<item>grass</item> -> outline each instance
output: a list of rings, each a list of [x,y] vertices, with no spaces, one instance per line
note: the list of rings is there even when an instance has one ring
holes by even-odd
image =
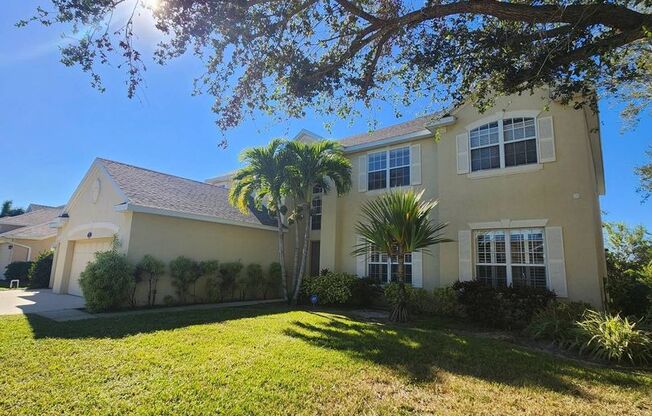
[[[12,290],[16,290],[16,288],[15,287],[11,289],[9,288],[10,284],[10,280],[0,280],[0,291]],[[20,289],[24,289],[24,287],[22,285]]]
[[[496,340],[447,329],[440,321],[425,321],[409,326],[393,326],[359,321],[347,316],[323,312],[291,311],[279,307],[173,312],[59,323],[32,315],[0,318],[0,414],[48,415],[75,414],[263,414],[342,414],[574,414],[578,415],[649,414],[652,410],[652,373],[605,368],[563,359]]]

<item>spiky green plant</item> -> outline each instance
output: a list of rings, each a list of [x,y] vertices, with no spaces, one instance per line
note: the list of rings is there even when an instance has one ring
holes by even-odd
[[[393,310],[389,319],[396,322],[405,322],[408,318],[406,300],[404,254],[420,251],[428,253],[431,246],[441,243],[451,241],[443,236],[443,231],[448,223],[433,223],[429,218],[432,211],[437,205],[437,200],[422,200],[423,191],[417,193],[411,190],[404,192],[391,192],[380,196],[363,204],[361,209],[362,217],[355,227],[357,234],[362,238],[353,251],[353,255],[367,255],[370,246],[392,258],[397,258],[398,266],[398,273],[399,293]]]
[[[588,353],[592,358],[620,362],[626,359],[632,363],[648,363],[652,357],[652,340],[649,333],[636,328],[637,323],[617,315],[605,314],[587,309],[582,319],[577,324],[581,334],[579,347],[580,353]]]

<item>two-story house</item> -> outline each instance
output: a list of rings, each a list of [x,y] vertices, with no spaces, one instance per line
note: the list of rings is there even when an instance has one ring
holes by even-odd
[[[482,114],[469,104],[447,112],[344,138],[342,144],[353,165],[353,190],[342,197],[314,190],[309,272],[313,274],[324,268],[390,281],[395,270],[391,259],[372,251],[366,256],[351,256],[351,252],[358,239],[354,230],[362,203],[385,192],[412,188],[424,190],[424,197],[440,200],[432,221],[449,223],[446,232],[454,242],[442,244],[425,253],[413,253],[405,258],[411,284],[429,289],[475,278],[492,285],[531,285],[551,288],[561,297],[589,302],[599,307],[603,304],[602,282],[606,273],[598,195],[605,193],[598,116],[589,109],[576,109],[550,101],[544,90],[536,94],[499,98],[493,109]],[[135,263],[147,253],[168,261],[181,254],[199,260],[256,262],[265,266],[277,260],[275,222],[261,213],[242,214],[227,203],[230,174],[198,182],[98,158],[54,225],[58,228],[52,283],[55,291],[79,294],[78,276],[95,251],[109,246],[112,235],[117,235],[128,258]],[[294,140],[319,140],[321,136],[302,130]],[[173,288],[163,280],[160,299]]]
[[[429,253],[413,253],[405,258],[412,285],[429,289],[449,285],[458,280],[478,279],[492,285],[528,285],[551,288],[561,297],[603,305],[603,279],[606,274],[599,196],[605,193],[598,115],[588,109],[578,110],[552,102],[543,110],[549,99],[544,92],[530,96],[517,96],[499,99],[492,110],[482,114],[469,105],[436,116],[424,117],[369,133],[344,138],[342,142],[354,166],[353,191],[339,198],[334,195],[323,195],[320,200],[320,231],[313,234],[312,247],[319,247],[319,267],[345,271],[389,281],[395,273],[391,260],[377,253],[355,257],[350,254],[357,238],[354,229],[363,202],[383,192],[412,188],[424,190],[424,198],[438,199],[439,203],[433,221],[449,223],[446,233],[454,242],[433,247]]]

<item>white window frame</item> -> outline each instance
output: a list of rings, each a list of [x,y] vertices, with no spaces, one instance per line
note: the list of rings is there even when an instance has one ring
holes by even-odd
[[[537,110],[523,110],[521,111],[509,111],[499,112],[471,123],[466,126],[468,147],[468,169],[469,175],[477,175],[482,176],[483,173],[490,172],[495,172],[501,170],[511,170],[530,169],[535,168],[541,165],[541,158],[539,146],[538,116],[541,112]],[[503,121],[509,119],[516,118],[534,118],[535,137],[537,156],[537,162],[535,163],[505,167],[505,143],[515,143],[521,140],[504,141],[504,126]],[[471,147],[471,131],[484,125],[497,122],[499,139],[498,144],[499,150],[500,164],[500,168],[473,170],[472,161],[472,151],[485,147],[496,146],[496,144],[490,145]],[[532,140],[530,138],[522,140]]]
[[[546,288],[552,291],[549,273],[546,234],[544,227],[530,227],[528,228],[512,228],[490,229],[474,229],[472,234],[473,254],[473,274],[474,280],[478,280],[477,266],[498,266],[506,268],[506,287],[513,285],[513,272],[512,267],[544,267],[545,272]],[[542,233],[543,255],[543,263],[530,263],[528,241],[527,237],[524,239],[525,247],[524,255],[526,263],[512,263],[511,234],[514,232],[519,232],[526,235],[530,234],[535,231]],[[479,263],[479,256],[477,236],[480,234],[486,234],[492,232],[501,232],[505,237],[505,263],[500,263],[496,261],[495,239],[491,239],[491,262]]]
[[[321,223],[323,208],[322,192],[318,193],[313,193],[311,204],[311,211],[310,215],[311,227],[311,231],[320,231],[322,223]],[[313,221],[315,217],[320,217],[320,226],[317,230],[313,228]],[[313,210],[317,209],[316,204],[315,206],[316,201],[319,201],[319,212],[315,214]]]
[[[381,284],[388,284],[392,283],[392,265],[397,264],[397,260],[394,260],[389,256],[385,253],[378,252],[373,250],[373,247],[370,247],[368,254],[368,260],[366,266],[366,275],[369,276],[369,266],[374,265],[387,265],[387,273],[385,277],[385,281],[381,280]],[[406,253],[406,260],[404,266],[413,266],[412,257],[413,259],[412,253]],[[379,261],[372,261],[374,253],[377,253]],[[413,269],[409,279],[412,280],[414,271]]]
[[[411,185],[412,177],[411,167],[413,155],[411,153],[411,149],[410,145],[403,145],[367,153],[367,167],[366,165],[367,173],[367,191],[377,191],[385,189],[398,188],[406,187]],[[390,181],[390,171],[393,169],[404,168],[408,167],[408,173],[409,177],[408,184],[397,186],[391,186]],[[408,160],[407,164],[398,166],[390,167],[390,152],[397,150],[407,150],[408,154]],[[383,171],[385,171],[385,179],[386,183],[385,187],[371,189],[369,186],[369,174],[371,173]],[[369,157],[373,155],[381,154],[385,153],[385,168],[373,170],[369,169]]]

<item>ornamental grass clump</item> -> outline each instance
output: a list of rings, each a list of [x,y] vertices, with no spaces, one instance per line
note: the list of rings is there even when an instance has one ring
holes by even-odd
[[[650,334],[637,328],[637,322],[630,322],[627,318],[623,318],[618,314],[614,315],[600,313],[588,309],[581,320],[577,322],[578,336],[577,346],[581,354],[585,353],[596,359],[620,362],[626,360],[633,364],[648,364],[652,358],[652,340]]]

